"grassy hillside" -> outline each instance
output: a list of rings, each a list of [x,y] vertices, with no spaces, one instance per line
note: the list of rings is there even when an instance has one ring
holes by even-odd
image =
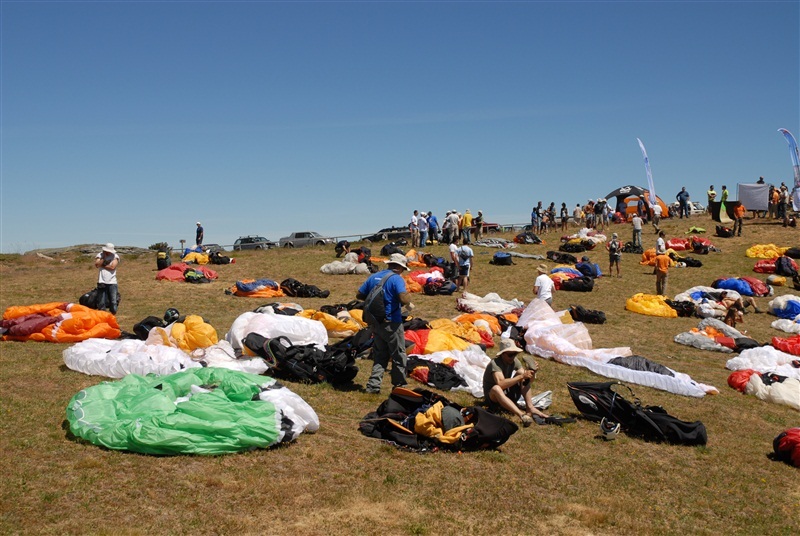
[[[60,356],[66,344],[0,342],[1,459],[4,485],[0,494],[0,532],[135,534],[172,533],[365,534],[800,534],[800,471],[767,458],[775,434],[800,422],[800,413],[741,394],[727,386],[726,355],[675,345],[673,335],[697,325],[698,319],[664,319],[633,314],[624,309],[625,299],[637,292],[655,292],[653,269],[638,265],[639,255],[623,255],[622,278],[600,278],[591,294],[556,292],[555,309],[577,303],[607,312],[608,323],[589,327],[595,347],[630,346],[633,351],[718,388],[721,394],[696,400],[634,385],[630,386],[644,403],[661,405],[683,420],[703,420],[709,432],[708,446],[695,448],[653,444],[622,436],[615,443],[600,440],[597,425],[583,420],[565,427],[539,426],[519,430],[500,451],[460,454],[417,454],[402,451],[359,435],[356,424],[363,415],[375,409],[382,398],[323,385],[288,384],[319,412],[321,430],[280,448],[216,457],[157,457],[105,450],[70,438],[65,430],[65,406],[75,392],[103,380],[66,369]],[[124,330],[148,315],[161,315],[168,306],[205,317],[223,337],[235,318],[263,302],[224,294],[237,279],[267,277],[280,281],[288,276],[332,291],[328,299],[293,299],[307,309],[352,300],[363,276],[323,276],[318,267],[334,259],[333,248],[237,252],[235,264],[217,267],[220,279],[208,285],[156,282],[154,254],[124,257],[118,272],[122,297],[118,320]],[[0,307],[75,300],[95,285],[96,271],[90,259],[76,255],[48,260],[32,256],[5,255],[0,258]],[[718,276],[752,275],[754,260],[744,257],[745,248],[757,243],[797,245],[797,230],[746,219],[744,238],[712,239],[723,251],[702,257],[703,268],[672,269],[669,281],[670,295],[697,284],[709,284]],[[498,267],[487,264],[494,250],[475,248],[477,258],[469,291],[530,301],[537,260],[517,259],[514,266]],[[534,390],[554,390],[553,413],[576,413],[565,386],[567,381],[603,379],[587,371],[540,359],[541,370]],[[415,295],[416,315],[426,319],[456,316],[455,297],[432,297]],[[740,327],[762,343],[781,333],[770,328],[771,316],[748,314]],[[550,245],[522,246],[516,251],[542,254],[558,246],[556,234],[549,235]],[[682,235],[688,225],[680,220],[664,224],[669,237]],[[364,385],[372,362],[362,360],[356,382]],[[475,401],[463,392],[447,395],[465,406]],[[607,270],[607,254],[599,251],[588,255]],[[713,230],[713,222],[704,216],[688,222]],[[629,226],[614,226],[624,240],[629,240]],[[645,232],[646,245],[656,244],[650,227]],[[444,245],[428,249],[443,256]],[[768,298],[758,298],[759,307],[766,309]],[[775,294],[792,292],[783,286]]]

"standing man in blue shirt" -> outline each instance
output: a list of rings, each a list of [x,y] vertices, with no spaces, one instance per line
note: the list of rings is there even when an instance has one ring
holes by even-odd
[[[428,211],[427,219],[429,228],[429,235],[432,242],[440,242],[439,229],[439,224],[438,220],[432,211]]]
[[[202,246],[204,235],[204,230],[202,226],[200,221],[197,221],[196,224],[197,227],[196,232],[196,245],[198,246]]]
[[[682,187],[681,191],[676,195],[676,198],[679,203],[679,215],[681,219],[684,217],[689,218],[689,202],[690,196],[685,187]]]
[[[388,269],[371,275],[359,288],[356,295],[359,300],[365,300],[374,287],[383,284],[383,297],[385,309],[385,319],[379,322],[366,320],[374,336],[372,354],[374,365],[365,389],[367,393],[376,394],[380,393],[383,376],[390,359],[392,363],[391,378],[393,387],[406,385],[406,360],[402,306],[412,306],[410,296],[407,292],[405,282],[401,275],[408,268],[406,256],[396,253],[387,260]]]

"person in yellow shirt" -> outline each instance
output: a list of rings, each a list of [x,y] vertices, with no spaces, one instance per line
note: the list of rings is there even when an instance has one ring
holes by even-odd
[[[462,244],[471,244],[470,236],[473,220],[473,218],[469,209],[466,210],[462,218],[462,224],[461,228],[462,232]]]
[[[656,255],[655,260],[656,290],[656,295],[662,295],[666,296],[668,277],[668,273],[671,260],[666,253]]]

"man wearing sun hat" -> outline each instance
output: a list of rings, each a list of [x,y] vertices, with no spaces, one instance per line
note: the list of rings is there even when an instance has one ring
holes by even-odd
[[[532,402],[531,389],[531,383],[536,377],[538,366],[534,360],[527,356],[521,359],[519,355],[522,351],[512,339],[506,338],[501,338],[497,355],[486,367],[483,378],[483,384],[484,396],[490,411],[495,411],[501,408],[517,416],[521,421],[524,427],[530,426],[534,421],[534,415],[544,420],[549,416],[537,409]],[[520,397],[524,398],[527,411],[523,411],[517,404]]]
[[[406,256],[396,253],[390,256],[387,262],[388,269],[370,275],[358,290],[356,295],[359,300],[368,300],[376,288],[383,293],[385,318],[379,320],[365,314],[366,320],[373,334],[372,358],[374,362],[372,372],[365,389],[367,393],[376,394],[380,393],[383,376],[390,361],[392,362],[391,379],[393,386],[401,386],[406,384],[406,359],[402,306],[412,306],[410,296],[407,292],[405,282],[401,275],[408,268]]]
[[[116,272],[120,260],[113,243],[107,243],[95,257],[95,265],[99,271],[97,288],[98,292],[98,310],[108,310],[113,314],[117,313],[118,288]]]
[[[544,264],[540,264],[537,268],[538,276],[535,281],[534,286],[534,293],[538,299],[542,299],[548,303],[548,305],[552,305],[553,290],[555,286],[548,274],[548,267]]]

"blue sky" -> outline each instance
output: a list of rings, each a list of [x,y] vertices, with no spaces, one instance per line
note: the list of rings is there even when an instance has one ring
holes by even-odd
[[[683,185],[700,202],[709,184],[793,180],[788,147],[778,127],[800,136],[800,2],[2,2],[0,252],[20,253],[36,248],[107,242],[138,246],[192,239],[196,220],[204,222],[207,242],[230,244],[240,235],[259,234],[275,240],[293,231],[312,230],[333,236],[374,232],[381,227],[407,224],[412,211],[483,210],[488,222],[524,223],[536,201],[574,204],[605,195],[622,184],[647,184],[637,136],[648,150],[657,193],[669,202]]]

